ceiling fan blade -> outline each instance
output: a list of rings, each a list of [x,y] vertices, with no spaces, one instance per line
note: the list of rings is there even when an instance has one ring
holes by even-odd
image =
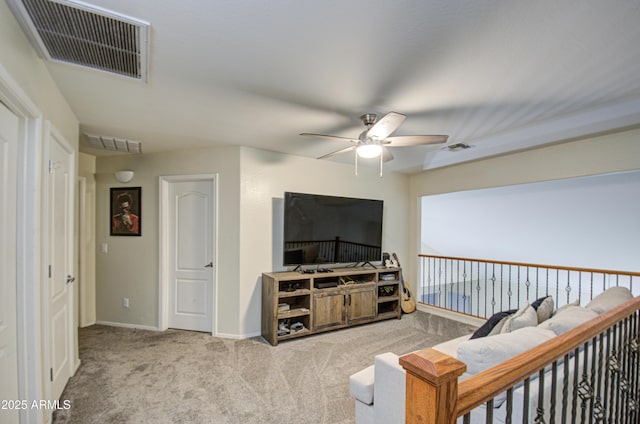
[[[306,133],[302,133],[299,135],[318,138],[334,140],[340,140],[345,141],[358,142],[359,140],[351,138],[329,135],[320,134]]]
[[[336,151],[326,154],[317,158],[318,159],[323,159],[331,157],[339,154],[348,152],[353,150],[356,149],[357,146],[353,145],[355,146],[350,146],[346,148]]]
[[[382,156],[383,154],[383,161],[386,162],[393,160],[394,158],[390,150],[385,147],[383,147]]]
[[[410,135],[406,136],[401,136],[389,137],[384,140],[384,144],[391,147],[415,146],[419,145],[440,144],[445,143],[448,139],[448,135]]]
[[[379,140],[383,140],[386,138],[398,128],[406,118],[406,115],[401,114],[396,112],[389,112],[375,123],[368,131],[367,134],[368,137],[376,138]]]

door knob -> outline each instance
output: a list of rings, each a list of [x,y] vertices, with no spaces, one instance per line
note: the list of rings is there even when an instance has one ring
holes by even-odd
[[[68,275],[66,281],[67,284],[71,283],[75,281],[75,277],[73,277],[70,275]]]
[[[213,266],[213,262],[209,262],[208,264],[203,267],[207,268],[212,268]]]

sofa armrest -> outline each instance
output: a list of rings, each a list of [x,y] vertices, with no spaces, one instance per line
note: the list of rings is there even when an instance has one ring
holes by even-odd
[[[375,420],[375,424],[405,424],[406,375],[406,371],[399,364],[399,356],[391,352],[387,352],[376,356],[374,361],[375,369],[375,396],[374,400]]]

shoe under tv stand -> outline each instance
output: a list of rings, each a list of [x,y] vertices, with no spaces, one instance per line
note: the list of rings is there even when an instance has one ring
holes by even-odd
[[[281,341],[382,320],[401,317],[401,307],[400,268],[382,268],[368,269],[359,267],[333,269],[332,273],[321,273],[305,274],[297,271],[262,273],[262,336],[271,344],[275,346]]]

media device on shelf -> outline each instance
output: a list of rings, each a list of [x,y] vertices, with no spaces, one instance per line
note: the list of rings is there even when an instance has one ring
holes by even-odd
[[[288,192],[284,193],[284,231],[283,266],[319,265],[342,264],[369,264],[381,261],[382,253],[382,235],[383,201],[377,200]]]

